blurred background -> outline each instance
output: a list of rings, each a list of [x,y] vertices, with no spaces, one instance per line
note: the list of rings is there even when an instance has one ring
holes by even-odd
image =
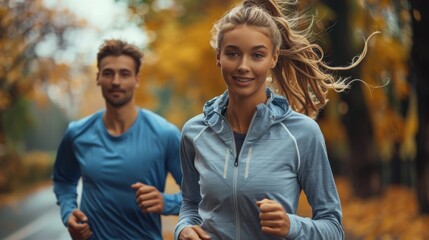
[[[187,119],[201,112],[204,102],[225,91],[225,85],[215,64],[215,55],[209,44],[211,25],[236,1],[226,0],[0,0],[0,226],[0,239],[70,239],[62,225],[51,187],[50,176],[56,149],[69,121],[80,118],[104,107],[104,102],[95,83],[97,49],[105,38],[120,38],[136,44],[145,52],[141,83],[137,93],[137,104],[159,113],[181,128]],[[334,73],[339,77],[357,78],[375,86],[386,85],[380,88],[369,88],[358,82],[352,83],[352,89],[342,94],[330,93],[330,101],[317,120],[324,133],[343,208],[343,223],[348,239],[429,239],[429,83],[429,4],[422,0],[301,0],[291,11],[301,11],[313,20],[314,42],[320,44],[325,50],[324,60],[332,66],[345,66],[361,53],[366,38],[375,31],[382,32],[371,38],[366,59],[353,70]],[[165,217],[164,221],[164,238],[170,240],[176,217]],[[311,217],[311,210],[303,197],[300,206],[300,214]],[[178,187],[170,183],[167,191],[175,191]]]

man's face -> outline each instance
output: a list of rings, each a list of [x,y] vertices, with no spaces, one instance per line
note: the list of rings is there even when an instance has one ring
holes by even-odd
[[[128,104],[132,102],[134,94],[135,88],[137,88],[139,83],[139,75],[135,71],[136,66],[134,61],[131,57],[124,55],[118,56],[108,56],[104,58],[100,61],[99,67],[99,71],[97,75],[97,83],[101,88],[103,96],[107,104],[115,108],[119,108]]]

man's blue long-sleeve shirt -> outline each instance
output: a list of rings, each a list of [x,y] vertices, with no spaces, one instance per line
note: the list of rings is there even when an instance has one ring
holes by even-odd
[[[77,200],[77,185],[80,178],[82,178],[82,194],[80,208],[88,217],[88,222],[93,233],[93,239],[162,239],[161,222],[160,215],[143,213],[136,203],[136,192],[131,188],[132,184],[139,182],[156,187],[160,192],[164,192],[167,174],[170,172],[179,186],[182,179],[179,158],[179,144],[180,132],[176,127],[161,117],[147,110],[140,109],[137,119],[125,133],[119,136],[113,136],[108,133],[102,120],[103,110],[81,120],[70,123],[58,150],[53,172],[53,179],[54,189],[61,212],[62,221],[66,225],[68,219],[73,210],[78,207]],[[164,194],[164,215],[178,214],[182,200],[181,192],[174,194]]]

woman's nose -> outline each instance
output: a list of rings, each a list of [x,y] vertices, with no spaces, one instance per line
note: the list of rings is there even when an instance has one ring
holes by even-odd
[[[249,69],[249,63],[250,63],[248,58],[246,57],[242,57],[239,63],[238,68],[239,71],[248,71]]]

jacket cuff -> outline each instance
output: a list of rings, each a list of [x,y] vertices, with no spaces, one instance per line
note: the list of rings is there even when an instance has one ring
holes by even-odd
[[[290,228],[289,232],[287,236],[287,239],[295,239],[298,237],[302,227],[297,215],[289,214],[288,215],[288,216],[290,220]]]

